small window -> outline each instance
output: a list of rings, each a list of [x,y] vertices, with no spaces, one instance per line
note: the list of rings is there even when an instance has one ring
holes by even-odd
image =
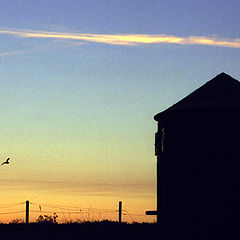
[[[164,143],[165,145],[165,128],[162,128],[160,132],[159,131],[155,133],[155,156],[157,156],[160,152],[164,152],[165,148]]]

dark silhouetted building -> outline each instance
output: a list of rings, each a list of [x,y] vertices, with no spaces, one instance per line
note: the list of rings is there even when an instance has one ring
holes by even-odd
[[[157,218],[159,222],[168,223],[219,223],[240,222],[240,82],[225,73],[222,73],[217,76],[166,110],[156,115],[154,118],[158,123],[158,130],[156,134],[155,145],[155,150],[157,158]]]

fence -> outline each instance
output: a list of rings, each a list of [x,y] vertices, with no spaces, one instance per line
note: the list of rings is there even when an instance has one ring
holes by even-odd
[[[71,206],[52,204],[41,203],[26,201],[27,202],[22,202],[7,204],[0,205],[0,223],[24,223],[35,222],[39,220],[39,216],[46,217],[51,217],[51,219],[57,216],[57,223],[65,223],[91,221],[99,221],[103,220],[116,221],[122,222],[122,221],[130,223],[135,222],[153,222],[155,221],[154,217],[141,214],[131,213],[122,207],[122,203],[120,200],[118,209],[111,209],[89,208],[83,208],[79,206]]]

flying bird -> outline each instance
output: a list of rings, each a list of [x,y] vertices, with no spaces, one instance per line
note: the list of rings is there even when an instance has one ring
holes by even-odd
[[[7,158],[6,161],[1,164],[1,165],[8,164],[9,164],[9,162],[10,158]]]

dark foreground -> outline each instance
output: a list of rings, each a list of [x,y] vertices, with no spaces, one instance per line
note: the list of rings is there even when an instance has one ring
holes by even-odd
[[[120,224],[116,222],[99,222],[91,223],[69,224],[36,224],[36,223],[25,225],[27,224],[0,224],[0,235],[2,240],[4,236],[8,239],[61,239],[134,239],[163,239],[175,240],[182,239],[186,240],[195,239],[203,240],[208,239],[240,239],[240,226],[213,225],[209,226],[203,225],[171,225],[143,224]]]

